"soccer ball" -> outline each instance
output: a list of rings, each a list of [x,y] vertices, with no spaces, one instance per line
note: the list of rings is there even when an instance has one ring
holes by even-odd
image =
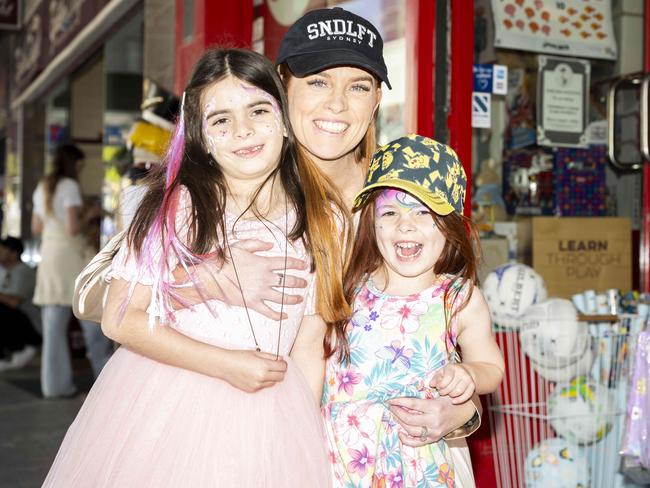
[[[586,456],[580,447],[564,439],[552,438],[543,441],[530,450],[525,461],[525,487],[530,488],[567,488],[586,487],[590,486],[590,468]]]
[[[588,444],[599,441],[611,430],[615,407],[613,396],[607,387],[585,376],[575,378],[569,383],[559,384],[549,397],[547,401],[547,408],[550,424],[558,435],[570,441],[580,444]]]
[[[520,340],[523,351],[528,355],[533,363],[543,367],[562,368],[574,363],[584,355],[590,346],[590,336],[586,326],[578,322],[577,310],[570,300],[554,298],[547,301],[530,306],[524,313],[520,320],[521,325]]]
[[[587,374],[590,372],[594,358],[593,352],[589,344],[583,355],[578,360],[563,367],[557,367],[543,366],[531,360],[532,367],[537,373],[540,376],[548,381],[557,383],[562,382],[568,382],[573,378]]]
[[[540,275],[528,266],[518,263],[501,265],[488,274],[483,285],[483,292],[491,312],[492,318],[497,324],[503,327],[518,328],[520,316],[531,305],[547,299],[547,292],[544,282]]]

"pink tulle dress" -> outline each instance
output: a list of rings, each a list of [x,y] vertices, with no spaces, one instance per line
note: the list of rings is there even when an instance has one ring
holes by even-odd
[[[124,347],[120,347],[102,371],[75,420],[69,429],[43,487],[138,487],[173,488],[230,487],[328,487],[332,483],[322,422],[313,395],[299,369],[288,357],[303,315],[313,313],[313,276],[306,272],[301,275],[311,283],[307,290],[288,290],[307,294],[303,303],[285,308],[289,318],[282,323],[280,353],[289,363],[284,382],[252,394],[243,392],[218,379],[164,364],[144,357]],[[173,327],[182,333],[206,343],[234,349],[254,349],[254,342],[244,309],[211,300],[211,308],[218,314],[216,320],[204,303],[177,312]],[[284,256],[285,239],[284,234],[285,220],[283,216],[279,221],[263,224],[258,221],[239,221],[229,240],[255,238],[274,243],[274,248],[266,254]],[[279,324],[251,310],[251,318],[258,341],[263,351],[275,354]],[[136,263],[124,245],[114,260],[112,276],[151,285],[151,276],[136,275]],[[288,255],[303,258],[307,255],[301,242],[289,243]],[[290,230],[295,217],[291,212],[288,224]],[[231,229],[234,219],[228,216],[227,227]]]

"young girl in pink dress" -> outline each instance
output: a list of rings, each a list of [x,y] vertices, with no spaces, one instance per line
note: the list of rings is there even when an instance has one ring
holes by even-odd
[[[492,333],[489,311],[480,291],[475,286],[477,240],[468,220],[462,216],[466,181],[464,170],[453,150],[445,145],[419,135],[408,135],[380,148],[371,161],[364,189],[355,198],[354,207],[361,210],[358,232],[344,283],[346,294],[353,303],[352,319],[334,324],[335,339],[329,347],[322,409],[327,429],[335,487],[474,487],[471,470],[464,466],[456,473],[452,454],[444,439],[414,447],[404,442],[411,438],[428,439],[428,430],[413,412],[400,409],[395,414],[390,408],[397,397],[427,398],[448,395],[456,405],[465,402],[476,392],[480,394],[494,391],[502,379],[504,367],[502,357]]]
[[[336,216],[341,214],[326,196],[330,192],[311,162],[298,152],[287,116],[283,87],[271,63],[262,56],[246,50],[208,50],[199,61],[184,94],[179,123],[166,159],[166,171],[153,180],[113,264],[111,284],[102,322],[104,333],[122,344],[100,375],[64,440],[44,485],[48,487],[325,487],[331,483],[322,424],[311,388],[295,362],[322,350],[323,321],[317,316],[316,304],[346,313],[345,300],[340,288],[341,254]],[[279,307],[273,308],[281,319],[275,321],[246,306],[246,297],[255,293],[256,270],[237,253],[238,242],[255,239],[274,243],[264,254],[277,258]],[[213,286],[210,262],[214,271],[225,262],[234,269],[242,307],[211,299],[191,305],[177,292],[195,286],[199,293]],[[284,272],[298,260],[311,261],[316,273],[303,269],[299,273],[309,286],[294,290]],[[322,369],[311,374],[308,367],[304,373],[316,383],[322,382]],[[304,294],[302,302],[287,299],[292,294]],[[328,283],[339,283],[339,292]]]

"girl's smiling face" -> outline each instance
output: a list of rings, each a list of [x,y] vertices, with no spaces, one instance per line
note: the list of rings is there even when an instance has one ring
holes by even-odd
[[[423,290],[432,284],[435,278],[434,267],[444,248],[446,239],[436,224],[430,209],[413,196],[400,190],[387,189],[382,191],[374,203],[376,243],[384,261],[384,269],[387,274],[386,290],[398,294],[410,294]]]
[[[251,189],[263,182],[266,178],[279,164],[285,131],[278,102],[268,93],[232,76],[228,76],[205,89],[201,97],[201,105],[203,117],[203,136],[206,149],[221,168],[228,183],[238,185],[251,183]]]

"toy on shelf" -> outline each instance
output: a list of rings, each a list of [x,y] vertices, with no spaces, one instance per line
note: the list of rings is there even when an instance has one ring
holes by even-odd
[[[647,309],[632,300],[623,300],[631,294],[598,293],[592,290],[587,293],[595,315],[584,315],[568,300],[554,299],[531,305],[518,317],[519,323],[513,327],[496,330],[497,341],[503,352],[506,364],[506,374],[500,389],[487,399],[497,483],[497,487],[559,487],[622,488],[628,486],[620,466],[631,466],[634,473],[648,473],[640,463],[639,451],[646,449],[650,464],[650,449],[635,430],[628,430],[629,457],[623,459],[619,454],[624,432],[626,406],[634,356],[632,352],[647,319]],[[597,314],[596,295],[617,297],[616,307],[601,305],[601,311],[617,310],[617,314]],[[628,411],[628,423],[638,413]],[[638,390],[638,380],[633,383]]]
[[[494,322],[502,327],[517,328],[521,325],[521,316],[529,306],[546,299],[547,294],[544,282],[540,275],[530,267],[519,263],[510,263],[498,267],[487,275],[482,288]]]

